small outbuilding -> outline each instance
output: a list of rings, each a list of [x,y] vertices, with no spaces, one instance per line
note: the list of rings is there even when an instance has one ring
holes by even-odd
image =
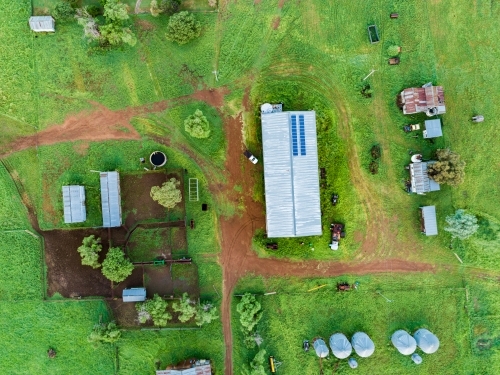
[[[120,182],[119,173],[115,171],[111,172],[101,172],[100,175],[101,197],[101,202],[103,222],[103,227],[118,227],[122,225],[121,197],[120,188]]]
[[[419,88],[408,88],[402,91],[400,95],[400,105],[404,114],[426,113],[429,117],[437,115],[444,114],[446,111],[444,96],[444,91],[442,86],[434,86],[430,83],[428,83]]]
[[[122,293],[122,296],[123,302],[142,302],[146,300],[146,289],[142,287],[138,287],[140,288],[134,288],[124,289]]]
[[[29,25],[32,31],[37,32],[55,32],[55,20],[50,16],[33,16],[29,18]]]
[[[420,162],[410,163],[409,166],[410,175],[411,189],[412,192],[418,194],[424,194],[428,192],[439,191],[440,187],[439,183],[433,180],[428,176],[427,169],[430,164],[432,164],[432,160],[428,162]]]
[[[84,222],[86,219],[85,192],[84,187],[76,185],[71,185],[67,186],[63,186],[62,189],[63,200],[64,214],[64,221],[66,224]]]
[[[156,370],[156,375],[212,375],[212,369],[211,364],[209,360],[197,359],[189,359],[191,360],[186,360],[174,366],[169,366],[164,370]]]
[[[426,120],[425,123],[425,129],[423,132],[423,138],[435,138],[440,137],[443,135],[442,131],[441,120],[439,119],[434,119],[430,120]]]
[[[429,354],[435,353],[438,349],[440,344],[439,339],[432,333],[428,330],[423,328],[416,331],[413,335],[415,339],[418,346],[424,353]]]
[[[424,235],[429,236],[437,235],[438,233],[437,223],[436,212],[435,206],[426,206],[420,207],[421,225],[421,230]]]
[[[410,355],[415,352],[416,348],[416,342],[414,338],[404,330],[398,330],[392,335],[391,340],[394,346],[401,354],[406,355]]]

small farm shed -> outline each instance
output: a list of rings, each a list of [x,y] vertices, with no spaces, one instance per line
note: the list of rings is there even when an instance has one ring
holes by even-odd
[[[50,16],[33,16],[29,18],[29,25],[32,31],[37,32],[55,32],[55,20]]]
[[[427,173],[427,168],[432,162],[418,162],[416,163],[410,163],[409,168],[410,168],[411,186],[411,192],[419,194],[424,194],[428,192],[436,191],[440,191],[440,184],[430,178]]]
[[[436,210],[435,206],[425,206],[420,208],[421,222],[421,226],[422,232],[428,236],[437,235],[438,233],[437,225]]]
[[[441,86],[434,86],[427,84],[420,88],[408,88],[402,91],[400,95],[400,100],[404,114],[426,113],[429,116],[444,114],[446,112],[443,87]]]
[[[262,111],[261,115],[266,211],[266,224],[268,238],[322,235],[320,201],[316,123],[316,115],[314,111],[268,112]]]
[[[197,360],[193,359],[191,360],[187,360],[175,366],[170,366],[165,370],[157,370],[155,375],[212,375],[212,370],[211,365],[209,360]]]
[[[115,171],[113,172],[100,172],[101,201],[103,222],[103,227],[117,227],[121,226],[122,222],[121,201],[119,173]]]
[[[425,128],[426,128],[423,132],[423,138],[433,138],[440,137],[444,134],[442,134],[441,120],[439,119],[433,119],[431,120],[426,120],[425,123]]]
[[[62,189],[63,200],[64,214],[64,221],[66,224],[84,222],[86,219],[85,192],[84,187],[76,185],[71,185],[67,186],[63,186]]]
[[[124,289],[122,295],[123,302],[142,302],[146,300],[146,289],[144,288],[131,288],[127,289]]]

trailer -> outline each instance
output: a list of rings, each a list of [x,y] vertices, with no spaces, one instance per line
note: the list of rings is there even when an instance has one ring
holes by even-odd
[[[367,27],[370,43],[373,44],[377,43],[381,40],[380,39],[377,27],[375,24],[371,24],[373,25],[369,25],[368,28]]]

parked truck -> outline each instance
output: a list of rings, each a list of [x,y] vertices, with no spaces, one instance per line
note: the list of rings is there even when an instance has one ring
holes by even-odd
[[[340,239],[345,237],[344,226],[343,224],[336,223],[332,223],[330,227],[331,234],[331,238],[330,249],[335,251],[338,250],[339,243]]]

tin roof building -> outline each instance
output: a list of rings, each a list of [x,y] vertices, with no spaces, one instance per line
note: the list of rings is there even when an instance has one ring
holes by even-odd
[[[116,172],[101,172],[100,175],[101,197],[101,202],[103,222],[103,227],[118,227],[122,225],[121,198],[119,173],[115,171]]]
[[[37,32],[55,32],[55,20],[50,16],[33,16],[29,18],[29,25],[32,31]]]
[[[164,370],[157,370],[155,375],[212,375],[212,370],[211,365],[209,360],[193,360],[184,361],[173,368]],[[168,367],[174,367],[173,365]]]
[[[423,138],[435,138],[443,136],[442,130],[441,121],[440,119],[433,119],[431,120],[426,120],[425,123],[425,129],[423,132]]]
[[[424,194],[428,192],[436,191],[440,191],[440,184],[430,178],[427,173],[427,168],[430,163],[424,162],[418,162],[414,163],[410,163],[409,167],[410,169],[411,191],[418,194]]]
[[[146,300],[146,289],[142,287],[138,287],[140,288],[135,288],[123,289],[122,296],[123,303],[124,302],[142,302]]]
[[[315,111],[298,111],[286,112],[261,110],[265,190],[267,234],[269,238],[322,235],[321,219],[316,126]]]
[[[426,206],[420,207],[421,221],[421,228],[423,233],[427,236],[437,235],[438,233],[437,223],[436,210],[435,206]]]
[[[446,110],[444,98],[444,91],[442,86],[432,86],[432,84],[427,84],[419,88],[408,88],[402,91],[400,95],[400,100],[404,114],[426,113],[429,116],[444,114]]]
[[[63,200],[64,214],[64,222],[67,224],[84,222],[86,219],[85,192],[84,187],[76,185],[72,185],[68,186],[63,186],[62,189]]]

